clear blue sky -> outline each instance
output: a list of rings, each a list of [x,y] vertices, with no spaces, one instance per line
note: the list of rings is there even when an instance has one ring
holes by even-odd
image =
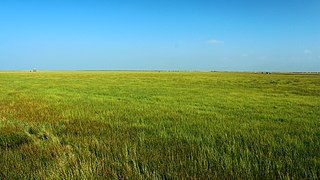
[[[114,69],[135,70],[139,69],[150,70],[154,69],[175,70],[223,70],[246,71],[320,71],[320,0],[314,0],[188,0],[67,0],[0,0],[0,69],[31,69],[35,67],[39,69]]]

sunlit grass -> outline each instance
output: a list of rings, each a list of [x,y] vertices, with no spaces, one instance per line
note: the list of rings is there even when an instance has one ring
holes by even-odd
[[[151,178],[166,179],[197,178],[204,179],[211,178],[218,179],[225,178],[258,179],[262,178],[275,179],[292,178],[296,179],[307,178],[316,179],[320,177],[320,125],[320,75],[232,73],[202,72],[129,72],[95,71],[52,71],[36,73],[24,72],[0,72],[0,177],[9,179],[24,178],[61,178],[65,179],[76,178]]]

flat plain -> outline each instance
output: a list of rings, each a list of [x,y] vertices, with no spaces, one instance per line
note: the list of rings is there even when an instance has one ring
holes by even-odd
[[[320,179],[320,74],[311,74],[276,73],[270,74],[246,73],[201,72],[94,71],[40,71],[35,73],[20,71],[1,71],[0,76],[0,178],[9,179],[134,179]]]

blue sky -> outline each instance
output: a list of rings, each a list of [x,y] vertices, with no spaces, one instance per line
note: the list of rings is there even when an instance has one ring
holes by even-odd
[[[217,70],[240,71],[320,71],[320,0],[314,0],[241,0],[209,0],[139,0],[48,0],[44,1],[36,0],[0,0],[0,69],[31,69],[35,67],[39,69],[80,69],[167,70]]]

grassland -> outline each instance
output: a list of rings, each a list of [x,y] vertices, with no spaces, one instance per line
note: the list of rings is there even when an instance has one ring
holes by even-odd
[[[0,178],[11,179],[32,178],[41,179],[96,179],[105,178],[116,179],[120,178],[141,179],[320,179],[320,75],[286,74],[225,73],[211,72],[130,72],[90,71],[40,72],[34,73],[22,72],[0,72]]]

